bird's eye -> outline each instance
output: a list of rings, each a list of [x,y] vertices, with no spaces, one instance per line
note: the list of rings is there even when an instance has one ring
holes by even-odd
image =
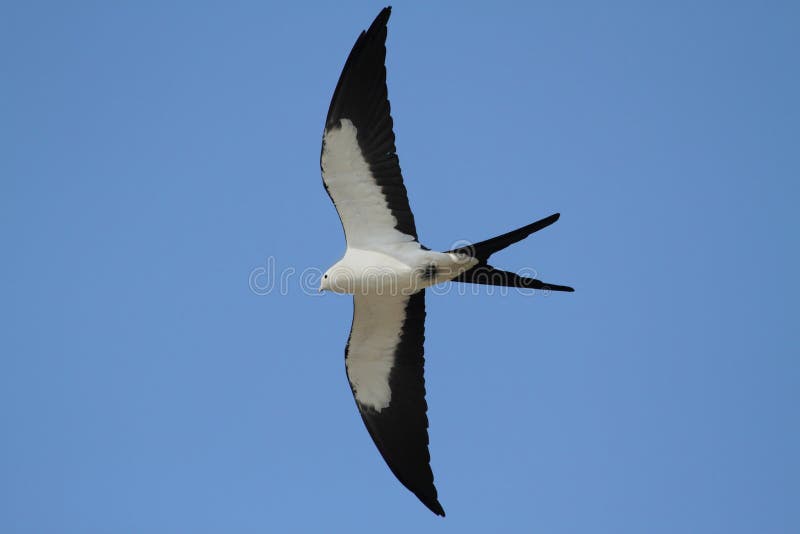
[[[325,273],[324,278],[327,279],[328,277],[327,273],[326,275]]]

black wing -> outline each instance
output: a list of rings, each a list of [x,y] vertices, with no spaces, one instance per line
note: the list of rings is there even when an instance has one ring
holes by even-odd
[[[417,241],[417,234],[413,215],[410,208],[397,156],[387,88],[385,63],[387,26],[390,10],[388,6],[381,11],[367,31],[360,34],[346,62],[333,95],[326,121],[322,144],[321,165],[324,184],[340,216],[349,246],[370,242]]]
[[[424,290],[410,296],[380,296],[354,295],[354,318],[345,354],[348,377],[358,409],[371,436],[390,469],[402,484],[412,492],[434,513],[444,516],[445,512],[438,500],[429,456],[424,375],[424,337],[425,301]]]

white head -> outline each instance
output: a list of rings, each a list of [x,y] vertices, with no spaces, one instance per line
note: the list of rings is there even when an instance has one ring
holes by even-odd
[[[355,279],[352,269],[342,266],[340,261],[329,268],[321,277],[319,291],[327,290],[339,293],[352,294],[356,292],[354,287]]]

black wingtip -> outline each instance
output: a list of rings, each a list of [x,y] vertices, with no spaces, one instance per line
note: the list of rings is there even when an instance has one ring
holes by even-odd
[[[333,94],[326,119],[326,131],[338,123],[343,106],[348,111],[352,112],[353,102],[345,98],[346,102],[340,102],[340,93],[344,91],[343,86],[348,84],[348,79],[354,76],[374,80],[385,77],[385,40],[388,32],[387,27],[388,20],[391,14],[391,6],[387,6],[378,14],[366,31],[361,31],[345,63]],[[365,55],[370,59],[365,66],[357,68]],[[358,70],[355,74],[350,72],[354,69]],[[358,83],[351,80],[349,83]]]
[[[430,486],[423,488],[413,489],[401,479],[401,481],[419,500],[423,504],[432,512],[437,515],[443,517],[445,516],[445,512],[438,499],[438,492],[432,482],[431,482]]]
[[[377,28],[386,25],[391,14],[391,6],[387,6],[382,9],[380,13],[378,14],[368,30],[368,33],[375,30]]]
[[[424,500],[422,501],[425,506],[438,516],[445,517],[445,512],[438,500],[434,500],[430,501]]]

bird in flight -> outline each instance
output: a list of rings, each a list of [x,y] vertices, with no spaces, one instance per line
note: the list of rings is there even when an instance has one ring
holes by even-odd
[[[330,104],[322,138],[321,169],[324,186],[336,208],[345,233],[346,249],[344,256],[323,274],[319,289],[353,295],[354,309],[351,329],[345,350],[346,373],[360,416],[379,451],[396,478],[436,515],[446,515],[438,500],[430,461],[424,378],[424,356],[425,288],[446,281],[571,292],[571,287],[549,284],[492,267],[488,262],[492,254],[559,220],[558,213],[523,227],[479,243],[444,252],[433,251],[420,244],[399,166],[386,83],[385,46],[390,6],[381,11],[367,31],[360,34],[344,66]]]

